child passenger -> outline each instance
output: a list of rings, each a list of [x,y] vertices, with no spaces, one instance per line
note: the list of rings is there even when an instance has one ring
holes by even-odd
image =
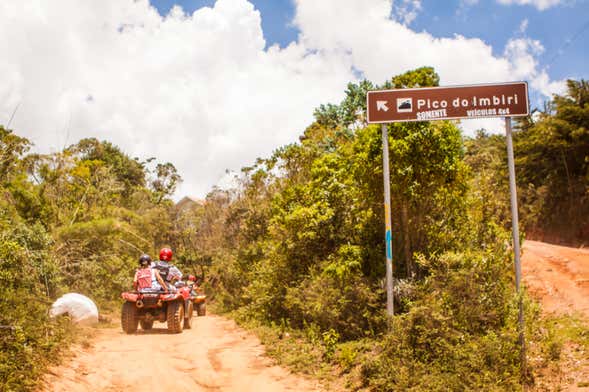
[[[134,289],[140,292],[156,292],[161,291],[168,292],[167,286],[164,282],[158,270],[151,267],[151,259],[149,255],[143,254],[139,259],[140,268],[136,270],[133,282]]]

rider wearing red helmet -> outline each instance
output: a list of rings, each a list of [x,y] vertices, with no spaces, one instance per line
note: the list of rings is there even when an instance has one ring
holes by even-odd
[[[166,247],[161,249],[159,255],[159,260],[161,261],[165,261],[169,262],[172,260],[173,254],[172,250],[171,249]]]
[[[165,247],[160,250],[159,255],[159,261],[155,265],[155,267],[159,272],[163,280],[167,282],[170,288],[174,287],[173,284],[174,282],[182,279],[182,274],[178,268],[170,264],[173,257],[173,253],[171,249],[167,247]]]

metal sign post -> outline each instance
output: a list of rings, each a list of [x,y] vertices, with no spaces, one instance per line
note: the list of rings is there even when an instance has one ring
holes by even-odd
[[[392,242],[391,219],[391,208],[390,185],[389,154],[388,138],[387,125],[382,123],[381,127],[382,133],[383,155],[383,169],[384,191],[385,230],[386,252],[386,281],[387,303],[387,314],[391,316],[394,315],[393,285],[392,260]]]
[[[510,194],[512,221],[513,245],[515,269],[515,278],[516,289],[518,296],[518,306],[519,310],[518,317],[519,340],[521,348],[522,373],[525,373],[525,354],[524,325],[523,302],[521,287],[521,273],[520,250],[519,227],[519,223],[517,201],[517,192],[515,176],[514,155],[513,150],[511,117],[505,117],[506,138],[508,161]]]
[[[521,269],[517,199],[511,128],[511,116],[529,116],[528,87],[526,82],[511,82],[508,83],[405,89],[371,91],[367,92],[367,123],[382,123],[384,195],[385,203],[386,276],[387,296],[387,314],[393,315],[392,243],[391,222],[390,189],[387,124],[397,122],[443,120],[469,118],[504,117],[506,122],[506,130],[509,170],[516,281],[516,287],[519,303],[519,336],[521,347],[521,356],[522,374],[526,373],[523,306],[521,290]]]

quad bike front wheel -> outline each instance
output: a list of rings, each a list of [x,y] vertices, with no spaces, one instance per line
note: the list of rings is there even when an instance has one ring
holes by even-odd
[[[138,326],[139,321],[137,313],[137,309],[134,303],[130,302],[125,302],[122,307],[121,321],[121,325],[124,332],[128,334],[136,333]]]
[[[167,325],[169,333],[178,333],[182,332],[184,319],[184,305],[183,301],[177,300],[168,304],[167,311]]]
[[[199,317],[207,315],[206,314],[206,302],[205,304],[204,302],[197,305],[197,314]]]

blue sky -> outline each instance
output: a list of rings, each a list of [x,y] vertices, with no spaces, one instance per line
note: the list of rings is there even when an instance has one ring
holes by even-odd
[[[525,34],[531,38],[539,40],[546,49],[539,57],[540,65],[549,66],[548,74],[553,78],[560,79],[571,76],[589,78],[589,72],[587,67],[589,31],[589,2],[582,0],[566,5],[560,5],[541,11],[530,5],[502,5],[492,1],[482,1],[471,6],[461,5],[461,1],[430,1],[423,1],[423,11],[411,26],[418,31],[425,30],[436,36],[447,36],[455,33],[470,37],[477,37],[492,45],[499,53],[511,37],[521,35],[519,29],[522,22],[528,20]],[[576,33],[580,33],[572,44],[567,45],[566,41],[571,39]]]
[[[589,69],[587,65],[589,58],[589,0],[568,0],[558,5],[540,11],[532,5],[501,4],[496,1],[484,0],[477,1],[455,0],[421,0],[422,8],[409,26],[417,32],[426,31],[436,37],[450,37],[457,33],[468,38],[479,38],[493,47],[494,53],[500,56],[509,38],[525,35],[540,41],[546,50],[537,57],[541,66],[546,68],[552,79],[575,78],[589,79]],[[262,16],[262,27],[267,45],[278,44],[283,47],[296,40],[299,32],[292,22],[295,12],[294,0],[250,0]],[[150,0],[162,15],[167,14],[173,5],[180,5],[188,14],[204,6],[214,6],[215,0]],[[525,32],[521,32],[520,28],[524,20],[528,20]]]

